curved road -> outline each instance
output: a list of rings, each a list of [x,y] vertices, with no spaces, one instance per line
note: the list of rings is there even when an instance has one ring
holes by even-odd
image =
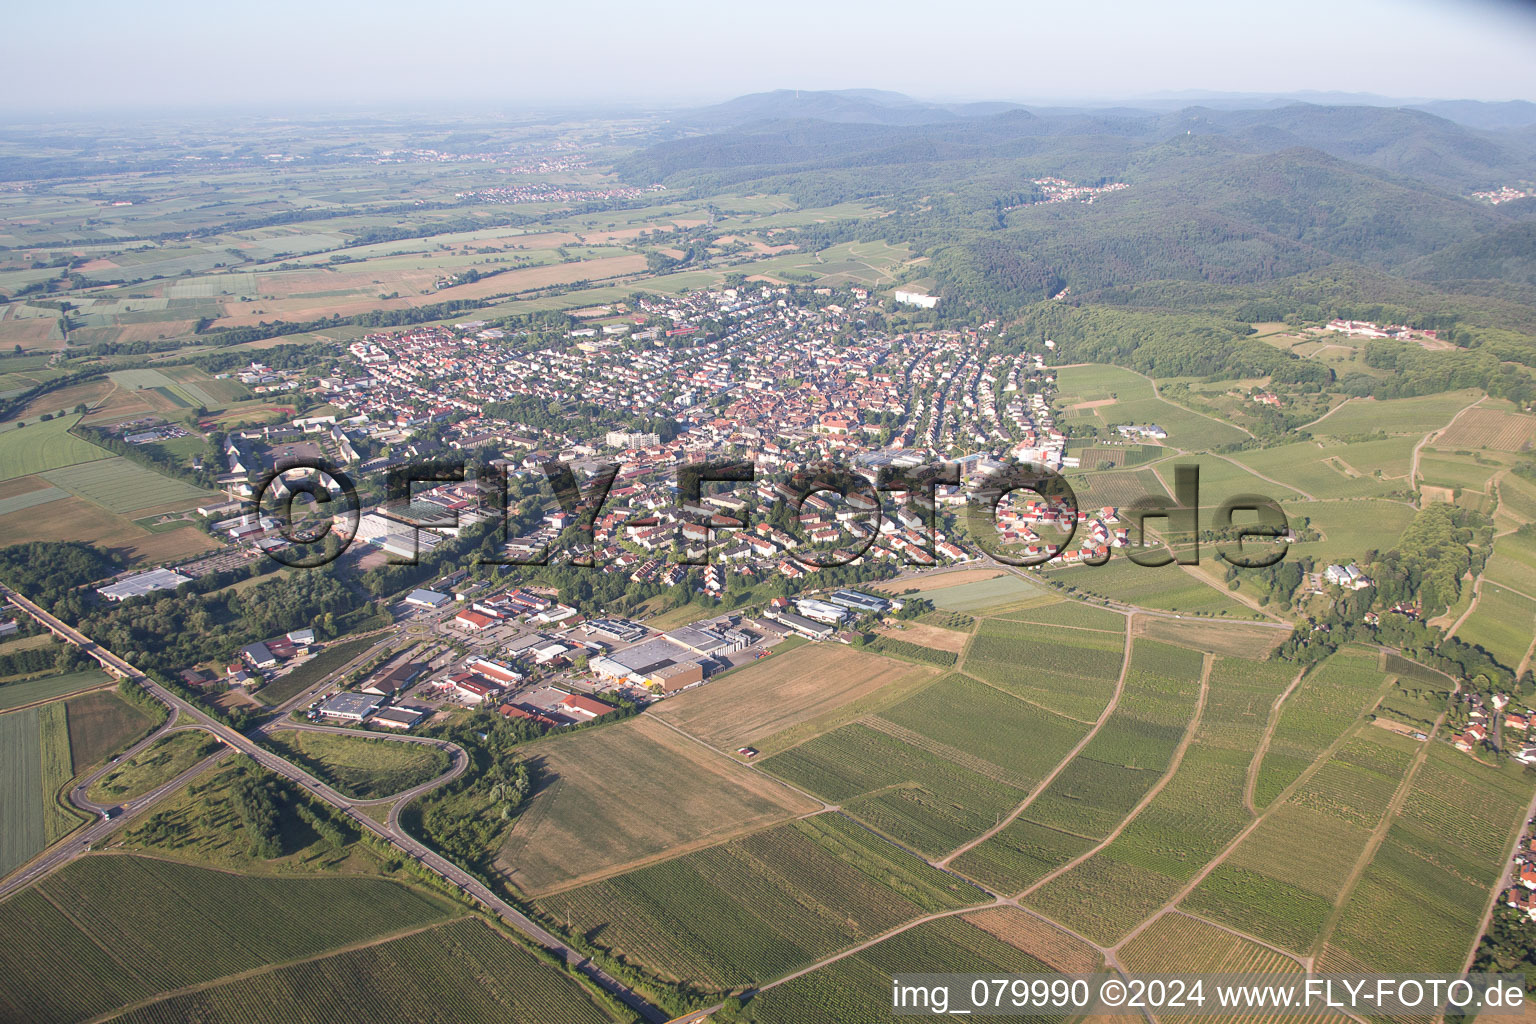
[[[75,644],[109,670],[138,684],[172,709],[173,716],[183,717],[266,769],[283,776],[341,812],[363,830],[385,840],[501,917],[507,924],[564,959],[570,965],[652,1023],[666,1021],[668,1016],[586,958],[495,894],[480,881],[410,836],[398,823],[399,808],[411,799],[447,780],[444,776],[412,791],[388,799],[398,801],[383,826],[367,815],[360,802],[346,797],[296,765],[218,721],[33,602],[1,585],[0,594],[66,640]],[[86,845],[116,829],[117,819],[102,819],[27,870],[24,877],[31,881],[84,851]],[[133,802],[133,808],[139,810],[179,783],[180,778]],[[461,748],[453,747],[461,774],[468,764]],[[17,886],[17,876],[0,894]],[[185,773],[201,770],[206,761]]]

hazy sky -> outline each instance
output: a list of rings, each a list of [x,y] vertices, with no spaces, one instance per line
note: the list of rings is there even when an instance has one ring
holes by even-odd
[[[710,102],[769,88],[885,88],[933,99],[1065,100],[1127,98],[1185,90],[1264,92],[1340,90],[1408,97],[1536,100],[1536,6],[1489,0],[1297,0],[1261,4],[1229,0],[1098,0],[1089,4],[1027,0],[880,1],[786,0],[751,5],[710,0],[599,3],[588,0],[421,3],[396,0],[229,3],[189,0],[39,3],[18,0],[7,17],[8,67],[0,108],[36,111],[136,105],[200,107],[233,103],[270,109],[469,102],[500,107],[605,101]]]

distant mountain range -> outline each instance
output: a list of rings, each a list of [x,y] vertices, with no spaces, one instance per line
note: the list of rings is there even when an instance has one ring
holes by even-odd
[[[821,91],[785,89],[742,96],[717,105],[680,112],[677,121],[691,127],[716,129],[765,120],[815,119],[841,123],[904,125],[944,123],[962,119],[993,116],[1009,110],[1022,109],[1041,114],[1164,113],[1194,106],[1220,110],[1263,110],[1296,105],[1389,107],[1423,111],[1474,129],[1498,130],[1536,126],[1536,103],[1521,100],[1505,101],[1398,99],[1363,93],[1305,92],[1282,94],[1243,94],[1197,91],[1141,98],[1113,104],[1033,104],[1003,101],[948,103],[918,100],[897,92],[868,89]]]

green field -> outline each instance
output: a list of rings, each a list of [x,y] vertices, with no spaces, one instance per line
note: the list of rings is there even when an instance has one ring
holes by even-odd
[[[1296,673],[1291,666],[1219,658],[1212,669],[1205,709],[1190,746],[1169,781],[1113,841],[1087,860],[1030,894],[1030,906],[1101,943],[1113,943],[1159,908],[1239,833],[1252,818],[1242,802],[1248,769],[1269,717],[1271,705]],[[1006,865],[999,865],[998,885],[1007,882]],[[971,862],[985,881],[984,861]]]
[[[1379,431],[1391,434],[1407,434],[1421,437],[1427,432],[1447,425],[1458,412],[1479,397],[1478,391],[1462,390],[1408,398],[1383,400],[1355,398],[1310,429],[1317,436],[1341,436],[1371,434]]]
[[[73,775],[65,709],[61,702],[0,715],[0,796],[0,821],[6,826],[0,830],[0,875],[8,874],[77,825],[79,820],[57,804],[57,794]]]
[[[1068,626],[1086,629],[1094,629],[1123,634],[1125,627],[1125,616],[1119,612],[1074,601],[1062,601],[1033,607],[1004,614],[1000,618],[1018,620],[1041,624]]]
[[[1002,831],[957,859],[956,868],[1005,892],[1018,892],[1087,850],[1097,841],[1105,838],[1161,778],[1194,712],[1203,657],[1197,652],[1144,640],[1136,641],[1121,700],[1094,737],[1047,787],[1034,796],[1026,811]]]
[[[1496,537],[1493,554],[1486,565],[1483,575],[1485,580],[1492,581],[1528,594],[1536,593],[1536,534],[1519,532]],[[1464,585],[1463,590],[1471,589]]]
[[[1377,666],[1377,653],[1359,648],[1344,648],[1310,672],[1282,705],[1278,722],[1261,764],[1254,793],[1254,806],[1261,809],[1269,804],[1307,768],[1328,745],[1343,734],[1344,730],[1375,702],[1385,678]]]
[[[1451,453],[1427,450],[1421,454],[1419,479],[1426,484],[1458,488],[1471,491],[1484,491],[1493,475],[1501,468],[1497,465],[1481,465],[1466,456],[1457,456]]]
[[[36,507],[69,497],[69,492],[61,488],[52,486],[45,486],[7,498],[0,499],[0,516]]]
[[[13,429],[0,432],[0,481],[108,458],[111,453],[67,432],[81,417],[71,415],[46,422],[30,421],[24,429]]]
[[[166,476],[123,457],[116,457],[55,470],[42,474],[50,482],[115,513],[129,513],[152,507],[181,503],[189,507],[209,498],[213,493],[178,479]]]
[[[1501,664],[1513,671],[1520,666],[1533,640],[1533,629],[1536,625],[1536,601],[1485,579],[1478,591],[1477,602],[1472,613],[1455,632],[1458,639],[1481,648],[1491,654]]]
[[[37,885],[0,903],[0,929],[8,938],[0,949],[0,970],[8,980],[0,989],[0,1017],[9,1020],[85,1020],[164,992],[285,961],[310,958],[345,945],[441,921],[464,912],[451,903],[378,878],[269,878],[240,875],[136,856],[89,856],[73,861]],[[69,963],[65,973],[48,966]]]
[[[1258,473],[1298,490],[1311,498],[1324,500],[1381,496],[1390,492],[1412,490],[1407,476],[1416,439],[1410,435],[1374,441],[1350,443],[1334,442],[1326,444],[1310,441],[1234,453],[1231,457]]]
[[[1052,974],[1047,964],[962,918],[950,917],[920,925],[829,966],[758,995],[748,1004],[743,1019],[750,1024],[805,1024],[809,1022],[837,1022],[841,1024],[885,1024],[893,1019],[891,1008],[891,976],[900,973]]]
[[[1124,424],[1156,424],[1166,430],[1169,443],[1192,450],[1239,442],[1247,436],[1239,429],[1225,422],[1156,397],[1152,382],[1134,372],[1114,365],[1064,366],[1058,372],[1058,406],[1067,410],[1073,404],[1114,399],[1114,404],[1069,414],[1082,415],[1101,430]]]
[[[279,730],[270,734],[267,741],[278,753],[307,768],[328,785],[355,799],[376,799],[393,795],[422,784],[448,771],[451,762],[447,753],[428,744],[389,739],[296,730]]]
[[[1185,614],[1252,620],[1260,617],[1257,613],[1230,598],[1226,594],[1174,564],[1158,567],[1145,567],[1132,562],[1121,553],[1102,566],[1081,566],[1052,571],[1052,578],[1063,585],[1091,594],[1142,607]],[[1201,557],[1214,554],[1207,545]]]
[[[1502,770],[1484,766],[1445,745],[1435,743],[1414,779],[1405,804],[1347,902],[1318,962],[1318,971],[1419,972],[1459,972],[1477,936],[1489,891],[1499,879],[1517,822],[1522,819],[1533,790],[1530,778],[1512,768]]]
[[[536,906],[546,918],[605,949],[664,978],[689,981],[706,993],[771,979],[926,913],[986,902],[985,894],[935,869],[838,815],[825,815],[783,825],[695,853],[543,899]]]
[[[1358,500],[1286,502],[1282,506],[1294,529],[1301,529],[1305,518],[1308,526],[1322,534],[1320,540],[1298,542],[1289,546],[1291,557],[1308,555],[1321,561],[1349,561],[1363,558],[1367,551],[1392,547],[1413,519],[1414,509],[1408,504],[1388,500],[1356,499]]]
[[[983,619],[968,651],[965,668],[972,675],[1042,707],[1087,723],[1095,720],[1111,696],[1124,659],[1125,646],[1123,617],[1120,634],[1002,619]]]
[[[0,712],[35,702],[49,700],[107,684],[112,678],[98,668],[0,685]]]
[[[933,603],[936,608],[954,612],[975,613],[994,607],[1003,607],[1041,594],[1040,588],[1013,574],[1005,574],[989,580],[925,591],[920,595]]]
[[[563,1024],[610,1024],[616,1019],[591,999],[577,982],[559,968],[477,920],[460,920],[378,944],[260,973],[198,991],[161,1000],[115,1018],[122,1024],[158,1024],[173,1020],[218,1024],[325,1024],[374,1015],[365,1008],[387,1007],[383,1014],[394,1020],[449,1020],[459,1022],[559,1022]]]
[[[152,727],[162,721],[168,712],[160,705],[149,705],[159,709],[156,715],[138,705],[130,703],[114,690],[99,690],[71,698],[64,703],[67,710],[71,754],[77,774],[85,771],[142,736]]]

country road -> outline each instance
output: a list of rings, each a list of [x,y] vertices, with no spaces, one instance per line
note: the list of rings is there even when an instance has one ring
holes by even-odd
[[[0,595],[116,674],[140,685],[171,709],[174,720],[185,718],[266,769],[288,779],[350,818],[359,828],[386,841],[502,918],[507,924],[564,959],[570,965],[653,1024],[667,1021],[667,1015],[495,894],[480,881],[409,835],[399,824],[399,811],[408,801],[464,772],[468,760],[462,749],[450,744],[456,764],[455,770],[405,794],[387,798],[396,802],[385,825],[377,822],[362,808],[382,801],[357,801],[345,796],[296,765],[207,714],[39,606],[2,585]],[[122,822],[103,817],[50,852],[0,888],[0,896],[36,879],[85,852],[90,844],[116,830]],[[132,802],[131,809],[137,813],[181,784],[179,778]],[[184,774],[194,773],[207,765],[205,761]]]

